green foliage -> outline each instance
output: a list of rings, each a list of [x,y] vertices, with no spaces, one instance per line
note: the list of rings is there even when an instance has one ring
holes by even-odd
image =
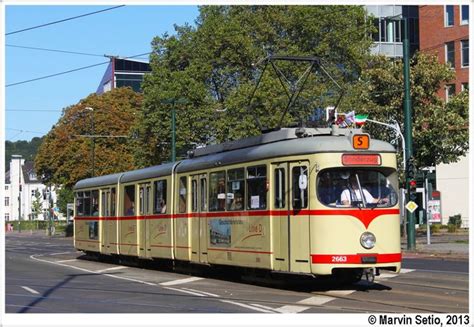
[[[44,138],[45,137],[35,137],[28,141],[22,140],[13,142],[9,141],[5,141],[5,171],[8,171],[10,167],[9,165],[11,160],[11,155],[20,155],[27,161],[33,161],[40,146]]]
[[[135,165],[132,155],[132,149],[135,145],[132,136],[139,110],[142,104],[142,96],[128,88],[118,88],[100,95],[92,94],[77,104],[64,109],[62,116],[53,128],[46,136],[38,152],[35,162],[35,166],[38,176],[42,176],[43,183],[49,184],[62,185],[70,189],[77,181],[84,178],[91,177],[92,169],[92,137],[86,137],[92,135],[92,118],[94,123],[94,134],[103,137],[95,137],[95,175],[99,176],[134,169]],[[93,112],[86,110],[86,106],[93,108]],[[106,136],[124,136],[119,138]]]
[[[60,212],[65,216],[67,215],[67,204],[69,203],[73,203],[74,201],[74,194],[72,188],[64,187],[63,187],[58,190],[57,195],[58,196],[57,201],[57,208],[58,206]]]
[[[270,54],[296,56],[315,56],[322,59],[333,77],[342,85],[356,80],[369,54],[371,41],[365,33],[372,28],[362,6],[202,6],[196,28],[189,26],[176,26],[176,35],[156,36],[152,43],[153,49],[150,62],[153,72],[146,76],[143,84],[144,96],[144,108],[140,115],[139,140],[135,155],[140,166],[156,164],[169,160],[171,137],[171,108],[175,105],[177,116],[177,150],[182,152],[194,145],[232,140],[261,133],[253,117],[258,117],[262,126],[276,127],[288,103],[288,96],[277,75],[268,67],[251,104],[249,100],[263,67],[252,65]],[[305,88],[293,109],[283,119],[284,126],[304,119],[325,101],[334,103],[332,96],[322,100],[321,96],[337,89],[329,80],[313,74],[305,84]],[[308,64],[278,63],[278,68],[285,76],[290,85],[295,86],[302,73],[308,68]],[[344,75],[335,65],[344,66]]]
[[[437,233],[441,232],[440,231],[440,227],[441,228],[440,224],[434,224],[430,225],[430,230],[432,234]]]
[[[460,228],[462,223],[462,221],[461,214],[455,214],[457,215],[449,216],[448,228],[449,226],[449,224],[456,226],[456,228]]]
[[[32,209],[33,219],[37,219],[40,213],[41,215],[42,211],[42,200],[40,192],[39,192],[37,188],[34,192],[34,199],[32,203]]]
[[[447,103],[443,102],[437,93],[441,86],[451,81],[454,77],[454,71],[444,64],[440,64],[435,56],[421,53],[417,53],[411,60],[411,66],[410,70],[413,123],[413,148],[416,167],[434,166],[438,164],[456,162],[460,156],[465,155],[468,149],[468,92],[461,92]],[[403,63],[400,59],[393,61],[386,57],[376,56],[371,60],[363,71],[360,82],[353,85],[341,105],[341,110],[347,112],[354,109],[357,113],[368,113],[370,119],[383,122],[398,121],[403,132],[403,105],[404,92],[403,87]],[[384,139],[388,141],[395,138],[394,133],[383,127],[368,123],[365,129],[377,138]]]
[[[449,233],[453,233],[457,231],[457,226],[454,224],[448,224],[448,231]]]

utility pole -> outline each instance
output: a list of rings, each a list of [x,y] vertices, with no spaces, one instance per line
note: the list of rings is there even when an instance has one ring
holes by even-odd
[[[94,122],[94,109],[90,107],[86,107],[85,110],[91,111],[91,129],[92,147],[91,152],[92,166],[92,170],[91,177],[94,177],[95,175],[95,141]]]
[[[176,160],[176,117],[176,113],[175,102],[173,99],[172,104],[172,147],[172,156],[171,161],[174,163]]]
[[[409,161],[413,162],[412,155],[413,157],[412,142],[412,115],[410,89],[410,59],[408,33],[408,21],[406,17],[402,17],[404,29],[403,41],[404,85],[404,122],[405,146],[405,158]],[[414,213],[413,213],[406,209],[406,215],[408,223],[407,230],[407,250],[416,250]],[[411,194],[410,179],[407,173],[405,173],[407,194],[408,198],[411,199]]]

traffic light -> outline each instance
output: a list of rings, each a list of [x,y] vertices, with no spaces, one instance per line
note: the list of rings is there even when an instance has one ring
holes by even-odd
[[[414,159],[412,156],[408,161],[407,163],[406,172],[408,178],[410,179],[414,179],[416,176],[416,169]]]
[[[411,201],[415,201],[417,197],[416,194],[416,187],[417,185],[416,180],[410,180],[409,185],[409,197]]]

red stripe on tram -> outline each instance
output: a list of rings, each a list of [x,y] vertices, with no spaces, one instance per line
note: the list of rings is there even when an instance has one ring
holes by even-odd
[[[94,221],[103,220],[111,221],[128,220],[142,220],[151,219],[149,220],[162,219],[200,218],[218,218],[241,217],[253,217],[257,216],[280,217],[288,216],[288,215],[297,217],[300,216],[351,216],[356,218],[361,221],[363,225],[367,228],[373,220],[382,215],[396,215],[400,214],[400,209],[336,209],[335,210],[327,209],[310,210],[306,209],[300,210],[270,210],[248,211],[216,212],[196,213],[168,214],[144,216],[131,216],[109,217],[85,216],[74,218],[78,220],[90,220]]]

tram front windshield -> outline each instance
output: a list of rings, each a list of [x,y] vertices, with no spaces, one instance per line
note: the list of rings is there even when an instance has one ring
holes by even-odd
[[[365,208],[392,207],[396,205],[398,201],[397,193],[398,189],[398,177],[395,169],[358,169],[334,168],[324,170],[319,173],[317,179],[317,196],[320,202],[325,205],[331,207],[350,207]]]

